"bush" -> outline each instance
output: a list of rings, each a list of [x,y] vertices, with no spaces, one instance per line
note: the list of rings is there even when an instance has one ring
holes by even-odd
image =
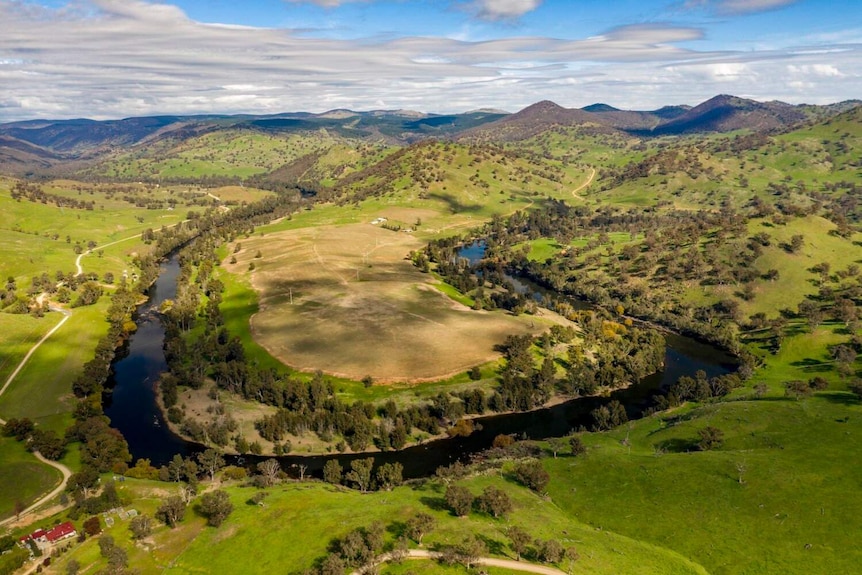
[[[207,518],[207,522],[209,526],[218,527],[228,517],[233,510],[233,506],[227,493],[222,490],[218,490],[206,493],[201,497],[200,506],[201,513]]]
[[[539,460],[534,460],[517,464],[514,470],[514,474],[516,478],[520,483],[536,492],[540,493],[544,492],[550,480],[550,476]]]

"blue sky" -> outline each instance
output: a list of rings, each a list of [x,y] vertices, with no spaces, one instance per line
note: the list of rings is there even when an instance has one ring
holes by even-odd
[[[668,104],[696,104],[720,93],[795,103],[824,103],[862,97],[862,2],[855,0],[607,0],[603,2],[575,0],[0,0],[0,122],[33,118],[115,118],[150,114],[319,112],[339,107],[359,110],[403,108],[433,112],[455,112],[488,107],[514,111],[545,98],[571,108],[601,102],[628,109],[652,109]]]

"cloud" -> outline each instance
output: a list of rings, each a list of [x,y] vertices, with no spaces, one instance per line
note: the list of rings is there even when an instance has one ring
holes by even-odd
[[[797,2],[800,0],[688,0],[682,5],[687,9],[696,9],[705,8],[719,14],[730,15],[737,15],[751,13],[762,12],[781,8]]]
[[[862,92],[862,45],[851,43],[798,45],[786,50],[731,52],[699,51],[683,47],[705,36],[700,28],[657,24],[617,27],[593,37],[569,40],[521,36],[474,42],[441,37],[413,37],[342,40],[308,37],[298,31],[204,24],[193,20],[173,5],[136,0],[79,0],[72,9],[46,9],[29,3],[0,1],[0,21],[5,22],[0,44],[0,121],[45,117],[90,117],[98,119],[158,114],[227,113],[274,113],[288,111],[323,111],[330,108],[410,108],[447,113],[489,106],[513,110],[546,98],[570,107],[602,100],[622,108],[648,109],[671,103],[698,103],[718,93],[821,103],[853,97]]]
[[[543,0],[476,0],[471,3],[471,9],[479,18],[489,20],[505,20],[518,18],[538,8],[541,4]]]

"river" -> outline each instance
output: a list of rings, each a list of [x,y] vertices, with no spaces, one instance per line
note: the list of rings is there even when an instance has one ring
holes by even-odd
[[[648,377],[626,389],[613,392],[608,398],[580,398],[550,408],[524,413],[494,415],[478,419],[482,429],[466,437],[436,440],[399,451],[372,454],[377,463],[398,462],[403,465],[405,479],[430,475],[437,468],[488,448],[498,434],[512,434],[534,439],[564,435],[573,429],[591,424],[589,412],[601,403],[617,399],[633,412],[638,412],[655,393],[673,383],[682,375],[691,375],[702,368],[710,377],[730,372],[737,366],[734,358],[722,350],[690,338],[666,333],[667,346],[664,370]],[[176,294],[176,279],[179,273],[178,256],[174,255],[162,264],[160,276],[148,292],[149,300],[138,309],[138,328],[113,364],[113,391],[104,409],[113,424],[125,437],[134,459],[147,458],[156,466],[166,464],[176,453],[185,456],[203,450],[202,446],[182,440],[170,431],[155,400],[154,386],[160,374],[167,369],[163,348],[165,333],[157,311],[164,299],[173,299]],[[314,456],[289,455],[278,458],[287,472],[304,465],[309,472],[319,476],[326,461],[335,457],[347,468],[350,460],[369,456],[364,453]],[[231,462],[249,464],[265,458],[247,456],[243,458],[231,458]]]

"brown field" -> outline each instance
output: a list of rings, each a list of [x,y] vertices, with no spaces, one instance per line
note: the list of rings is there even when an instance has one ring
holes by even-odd
[[[377,382],[419,382],[444,378],[499,357],[493,348],[510,334],[542,331],[551,320],[532,316],[513,317],[502,312],[475,312],[453,301],[433,287],[435,280],[417,269],[405,258],[411,250],[420,249],[424,243],[407,233],[389,231],[368,223],[339,226],[323,226],[275,233],[242,240],[242,251],[236,254],[237,264],[224,263],[227,270],[245,274],[253,261],[252,283],[260,298],[260,312],[251,318],[254,339],[283,363],[302,371],[320,370],[331,375],[357,380],[369,375]]]

